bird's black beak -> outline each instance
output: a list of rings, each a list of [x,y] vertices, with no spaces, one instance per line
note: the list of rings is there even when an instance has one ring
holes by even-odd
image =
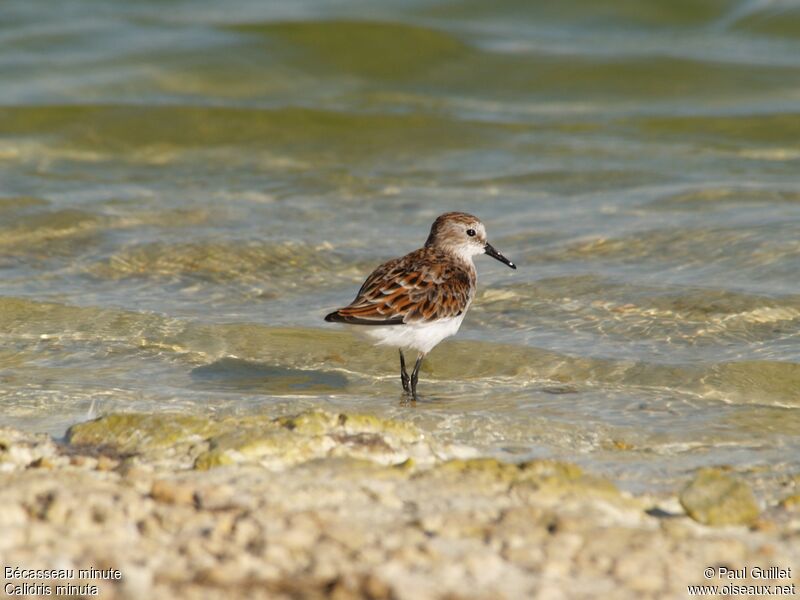
[[[505,264],[513,269],[517,268],[515,264],[510,260],[502,254],[495,249],[492,245],[487,242],[485,245],[485,254],[486,254]]]

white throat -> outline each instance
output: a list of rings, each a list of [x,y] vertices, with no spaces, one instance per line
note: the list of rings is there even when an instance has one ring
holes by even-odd
[[[455,247],[451,247],[449,250],[452,254],[474,268],[473,256],[483,254],[484,250],[479,246],[470,244],[471,245],[463,245]]]

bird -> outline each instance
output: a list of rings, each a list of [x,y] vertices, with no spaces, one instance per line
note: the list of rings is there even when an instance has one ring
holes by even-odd
[[[377,267],[366,279],[351,304],[325,315],[325,321],[357,327],[377,344],[399,348],[401,382],[404,392],[416,402],[419,371],[424,358],[439,342],[457,332],[475,296],[477,275],[473,259],[476,255],[485,254],[516,270],[516,265],[488,242],[484,224],[475,216],[462,212],[447,212],[435,218],[424,246],[401,257],[390,260]],[[417,357],[410,377],[406,369],[404,350],[417,352]]]

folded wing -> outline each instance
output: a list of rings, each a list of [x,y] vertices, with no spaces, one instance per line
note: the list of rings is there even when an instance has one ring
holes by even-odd
[[[455,265],[450,261],[439,261],[428,255],[432,252],[429,248],[423,248],[404,257],[387,262],[374,271],[367,279],[352,303],[326,316],[325,321],[341,322],[362,325],[398,325],[431,321],[459,316],[467,309],[471,300],[471,274],[468,269]]]

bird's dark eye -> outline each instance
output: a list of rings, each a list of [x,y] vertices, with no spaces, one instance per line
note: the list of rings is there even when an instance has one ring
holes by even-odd
[[[468,229],[466,232],[468,236],[473,237],[476,235],[476,231],[473,229]]]

